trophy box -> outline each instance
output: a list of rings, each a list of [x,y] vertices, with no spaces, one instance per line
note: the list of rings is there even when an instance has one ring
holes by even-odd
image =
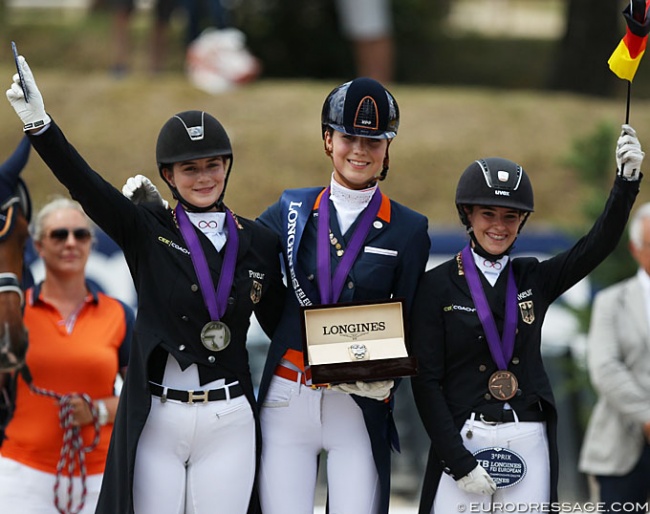
[[[405,338],[404,303],[402,299],[390,301],[348,303],[302,307],[303,348],[305,357],[305,364],[310,366],[313,384],[339,383],[362,381],[383,380],[415,375],[417,371],[417,363],[415,358],[408,355]]]

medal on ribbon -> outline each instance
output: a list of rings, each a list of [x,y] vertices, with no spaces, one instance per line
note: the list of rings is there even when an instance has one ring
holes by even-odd
[[[497,400],[508,401],[516,395],[518,388],[517,376],[506,368],[513,355],[517,321],[517,290],[512,265],[508,266],[505,306],[505,315],[502,338],[500,337],[475,264],[469,244],[461,251],[464,272],[477,313],[484,329],[490,352],[499,369],[488,379],[488,389],[491,395]]]
[[[185,211],[179,203],[176,207],[175,212],[178,223],[179,229],[190,251],[190,256],[197,276],[200,289],[207,309],[212,320],[205,324],[199,335],[204,348],[216,352],[224,350],[231,342],[231,333],[229,327],[220,320],[226,310],[227,302],[234,279],[238,247],[238,240],[237,225],[231,211],[226,208],[226,225],[228,229],[228,236],[225,246],[223,262],[217,288],[215,289],[206,258],[195,230]]]

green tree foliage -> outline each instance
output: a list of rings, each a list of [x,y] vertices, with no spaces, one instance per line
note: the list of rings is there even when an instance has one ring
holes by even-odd
[[[572,149],[565,159],[565,163],[575,170],[582,183],[588,185],[587,193],[583,200],[583,210],[586,221],[576,232],[582,235],[591,225],[600,214],[607,199],[609,190],[614,179],[616,166],[613,155],[618,135],[618,128],[607,122],[602,122],[589,134],[576,140],[573,144]],[[599,289],[617,282],[634,274],[637,266],[629,254],[627,234],[624,234],[614,252],[590,275],[595,287]]]

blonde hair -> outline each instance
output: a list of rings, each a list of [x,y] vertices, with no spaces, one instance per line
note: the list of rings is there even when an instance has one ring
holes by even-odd
[[[95,229],[94,225],[79,203],[69,198],[61,196],[56,196],[41,208],[34,218],[30,227],[30,232],[34,241],[40,241],[44,235],[45,220],[53,213],[60,210],[67,209],[75,210],[82,214],[88,223],[88,227],[91,233],[93,242],[95,238]]]

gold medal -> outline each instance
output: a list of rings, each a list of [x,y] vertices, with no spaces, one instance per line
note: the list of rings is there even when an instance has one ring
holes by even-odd
[[[491,394],[495,399],[505,401],[512,399],[516,395],[518,388],[518,380],[512,372],[505,370],[498,370],[490,376],[488,383],[488,388]]]
[[[224,323],[220,321],[209,321],[203,328],[200,335],[201,341],[205,348],[211,351],[217,352],[225,349],[230,344],[231,334],[229,327]]]

